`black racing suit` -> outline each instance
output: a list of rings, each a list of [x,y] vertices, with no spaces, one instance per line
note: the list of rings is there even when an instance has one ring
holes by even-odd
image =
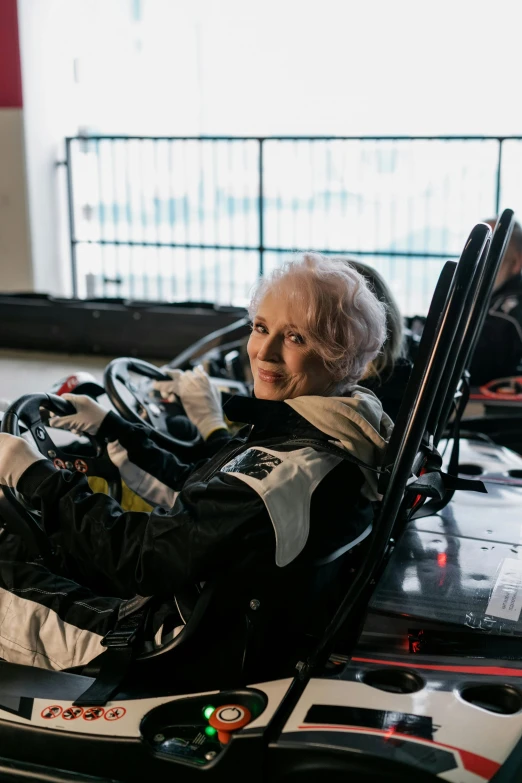
[[[470,368],[471,384],[477,387],[492,380],[522,374],[522,276],[517,275],[504,283],[498,290],[493,293],[488,313],[472,359]]]
[[[137,463],[178,493],[172,508],[158,506],[151,512],[124,512],[110,496],[91,493],[84,475],[56,470],[48,460],[35,463],[20,478],[17,488],[41,512],[44,531],[91,574],[91,584],[100,579],[105,597],[62,576],[55,576],[39,565],[0,562],[0,636],[0,655],[8,660],[57,669],[82,665],[104,650],[98,645],[103,635],[114,625],[122,599],[134,596],[154,596],[168,601],[189,586],[215,579],[227,571],[254,568],[273,572],[276,567],[305,560],[362,538],[369,532],[374,509],[360,493],[364,477],[356,465],[298,441],[326,442],[328,438],[284,403],[236,397],[228,403],[228,417],[249,424],[233,439],[224,432],[215,435],[214,446],[219,438],[225,443],[215,455],[196,466],[182,462],[171,453],[157,448],[145,427],[128,423],[110,412],[97,436],[119,441]],[[309,513],[309,530],[295,550],[292,514],[299,525],[302,514],[293,508]],[[45,609],[45,623],[42,630],[42,613]]]

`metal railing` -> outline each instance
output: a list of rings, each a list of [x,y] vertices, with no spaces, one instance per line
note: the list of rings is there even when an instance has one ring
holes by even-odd
[[[443,260],[457,256],[473,222],[497,214],[504,204],[517,208],[522,170],[522,137],[451,136],[445,137],[169,137],[98,136],[66,138],[66,153],[72,274],[75,295],[181,301],[212,301],[221,304],[245,304],[256,278],[278,265],[286,254],[303,249],[357,256],[378,268],[389,281],[405,314],[425,313]]]

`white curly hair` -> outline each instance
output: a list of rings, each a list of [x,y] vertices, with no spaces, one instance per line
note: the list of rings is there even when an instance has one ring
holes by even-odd
[[[377,299],[370,289],[365,278],[348,263],[341,264],[319,253],[306,252],[286,262],[258,282],[248,308],[251,319],[256,315],[261,301],[268,293],[283,298],[290,312],[297,311],[305,318],[305,340],[323,361],[340,391],[348,390],[363,376],[367,365],[379,354],[386,337],[386,314],[385,305]]]

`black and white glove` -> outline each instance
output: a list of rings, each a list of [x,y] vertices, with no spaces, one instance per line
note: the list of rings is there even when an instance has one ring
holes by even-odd
[[[0,433],[0,484],[11,488],[15,488],[22,474],[34,463],[40,460],[46,459],[46,457],[39,453],[29,442],[22,438],[5,433]]]
[[[171,377],[172,381],[158,381],[154,382],[154,388],[158,390],[164,399],[172,401],[177,397],[181,402],[188,418],[197,428],[205,440],[215,431],[226,427],[221,406],[221,396],[219,390],[212,384],[208,375],[200,365],[192,371],[183,372],[179,370],[162,370]]]
[[[54,416],[50,418],[49,425],[54,428],[64,429],[72,432],[77,435],[86,434],[93,436],[96,435],[108,411],[92,399],[86,395],[63,394],[61,397],[71,403],[76,410],[76,413],[64,416]]]

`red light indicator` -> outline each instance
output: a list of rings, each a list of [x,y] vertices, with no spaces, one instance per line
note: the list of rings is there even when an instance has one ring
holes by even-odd
[[[447,554],[444,552],[442,552],[437,554],[437,560],[438,566],[442,568],[446,567],[447,563]]]

